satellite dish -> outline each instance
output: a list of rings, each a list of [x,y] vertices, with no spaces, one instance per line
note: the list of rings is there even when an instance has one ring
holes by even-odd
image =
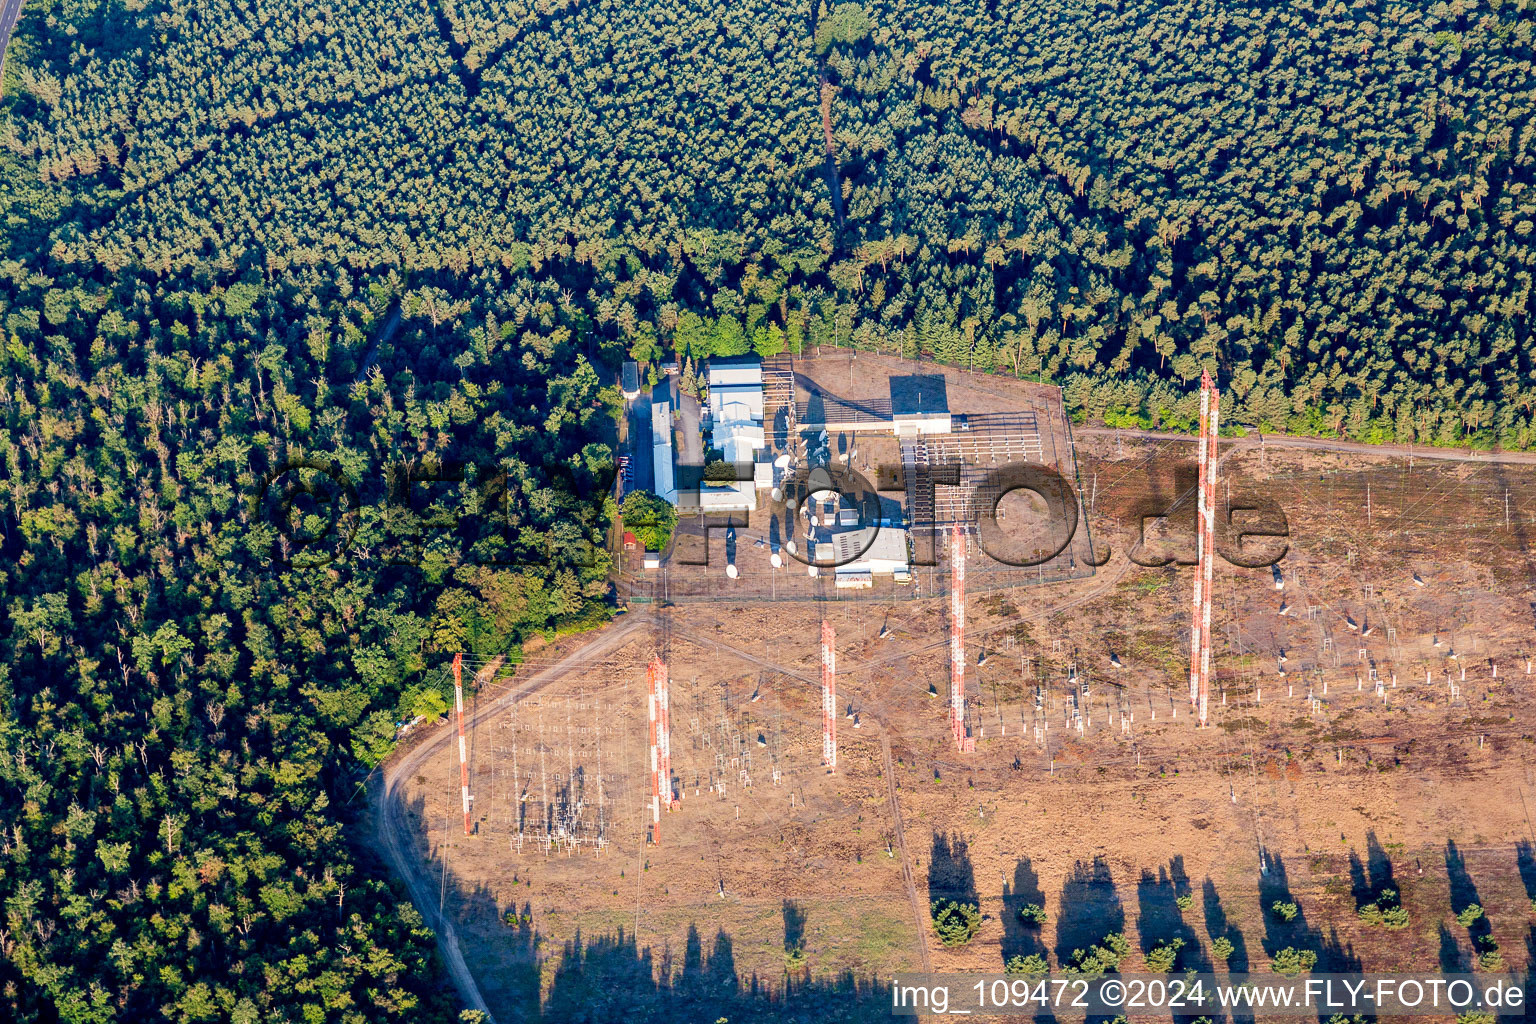
[[[808,576],[814,578],[819,575],[819,570],[817,566],[813,565],[808,565]]]
[[[786,468],[790,465],[791,459],[790,455],[786,453],[779,456],[775,459],[774,465],[780,468]]]
[[[773,568],[781,568],[783,564],[783,560],[780,554],[776,552],[771,554],[770,558],[770,562]]]
[[[820,524],[819,517],[812,513],[809,518],[812,527],[818,527]]]
[[[791,540],[786,541],[785,547],[792,556],[797,553],[797,546],[795,541],[791,539]]]
[[[737,567],[733,564],[728,564],[726,570],[727,578],[734,579],[738,578],[739,573]]]
[[[772,500],[776,503],[783,501],[783,493],[781,488],[777,487],[773,487],[770,492]]]

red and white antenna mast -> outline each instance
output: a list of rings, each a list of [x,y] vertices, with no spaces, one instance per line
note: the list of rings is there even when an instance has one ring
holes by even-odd
[[[1215,388],[1207,369],[1202,376],[1200,415],[1200,432],[1197,449],[1198,481],[1196,514],[1197,540],[1197,560],[1192,602],[1191,639],[1190,700],[1202,728],[1208,721],[1211,644],[1211,618],[1214,560],[1214,502],[1218,469],[1217,444],[1219,417],[1219,391]]]
[[[836,725],[835,646],[835,630],[829,621],[822,620],[822,699],[823,721],[823,762],[831,771],[835,771],[837,760]]]
[[[650,732],[650,749],[653,780],[652,805],[652,843],[659,843],[660,831],[660,813],[663,808],[670,811],[674,804],[671,780],[670,755],[670,724],[667,664],[658,656],[650,662],[647,673]]]
[[[459,755],[461,771],[461,793],[464,822],[464,832],[466,836],[472,835],[467,754],[464,721],[464,706],[462,686],[462,653],[456,653],[452,663],[455,688],[455,705],[457,721]]]
[[[953,737],[958,751],[966,752],[975,751],[974,738],[969,737],[965,722],[965,661],[964,640],[965,618],[965,536],[959,523],[952,525],[951,540],[951,663],[950,714]]]

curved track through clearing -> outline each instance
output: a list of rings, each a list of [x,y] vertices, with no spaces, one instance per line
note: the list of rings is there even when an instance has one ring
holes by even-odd
[[[394,872],[404,881],[412,901],[436,935],[446,969],[467,1008],[481,1011],[490,1020],[495,1021],[464,959],[454,923],[431,898],[437,886],[410,838],[414,830],[403,818],[405,809],[401,800],[402,781],[412,776],[433,756],[446,754],[457,734],[453,729],[437,729],[422,742],[386,765],[376,794],[375,815],[378,844]],[[553,665],[538,671],[517,687],[485,703],[465,719],[469,728],[504,711],[520,700],[613,651],[638,632],[656,625],[650,616],[630,615]]]
[[[416,773],[431,757],[445,753],[458,733],[441,728],[385,766],[375,799],[376,834],[380,847],[393,870],[405,883],[411,899],[435,933],[446,968],[466,1007],[482,1011],[491,1022],[495,1021],[463,956],[455,923],[438,909],[431,896],[436,885],[430,877],[427,865],[412,844],[413,827],[404,820],[400,798],[401,782]],[[557,662],[535,673],[520,685],[476,708],[465,720],[470,728],[620,647],[635,634],[647,629],[675,634],[691,642],[723,650],[808,685],[820,684],[798,670],[693,631],[673,627],[665,615],[630,614]],[[920,952],[925,965],[930,964],[922,908],[905,846],[890,761],[890,727],[881,708],[871,708],[880,727],[889,801],[901,847],[904,879],[919,930]],[[994,624],[978,632],[988,634],[1012,628],[1017,622],[1042,619],[1096,599],[1117,584],[1132,567],[1128,560],[1092,586],[1050,606]],[[949,645],[947,638],[894,654],[863,660],[856,670],[866,670]],[[477,685],[494,676],[495,666],[488,667],[477,680]],[[1242,446],[1235,446],[1221,455],[1222,462],[1236,454]],[[1191,499],[1193,489],[1179,496],[1177,503]]]

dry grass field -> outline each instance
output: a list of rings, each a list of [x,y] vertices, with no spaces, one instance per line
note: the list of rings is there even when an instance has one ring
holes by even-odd
[[[1190,543],[1178,520],[1137,530],[1136,515],[1179,497],[1192,444],[1095,436],[1076,444],[1076,463],[1099,566],[1090,577],[980,591],[968,601],[967,692],[976,753],[954,751],[943,707],[950,673],[943,565],[927,587],[849,601],[811,585],[738,600],[722,575],[709,597],[689,592],[670,605],[635,603],[627,614],[656,618],[621,648],[474,728],[470,746],[477,835],[461,835],[456,747],[449,743],[407,790],[415,843],[497,1020],[883,1020],[890,974],[908,970],[998,972],[1009,956],[1038,952],[1057,967],[1113,930],[1132,940],[1126,971],[1160,940],[1183,938],[1179,967],[1210,967],[1217,937],[1234,944],[1228,967],[1262,969],[1286,945],[1318,950],[1321,969],[1465,969],[1494,944],[1511,970],[1531,961],[1536,868],[1529,804],[1535,798],[1533,568],[1527,541],[1536,504],[1536,469],[1268,449],[1251,440],[1224,445],[1223,473],[1234,507],[1270,499],[1289,523],[1279,591],[1270,569],[1217,564],[1212,725],[1196,729],[1187,701]],[[674,773],[683,800],[662,819],[660,844],[646,842],[649,788],[645,664],[659,651],[670,665]],[[820,761],[819,629],[824,616],[837,630],[839,763],[829,774]],[[975,901],[985,918],[969,944],[945,949],[928,923],[932,898]],[[1363,922],[1356,909],[1388,887],[1399,892],[1410,923],[1397,931]],[[581,648],[580,636],[542,650],[480,700]],[[1030,927],[1017,912],[1026,903],[1044,907],[1046,923]],[[558,842],[561,821],[579,821],[580,845]],[[1299,905],[1289,924],[1267,910],[1276,900]],[[1475,902],[1486,915],[1469,929],[1455,918]]]

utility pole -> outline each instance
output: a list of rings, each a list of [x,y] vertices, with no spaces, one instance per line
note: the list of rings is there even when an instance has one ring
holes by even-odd
[[[653,817],[651,838],[653,843],[659,844],[660,828],[660,812],[663,806],[669,811],[673,808],[670,762],[670,722],[668,692],[668,670],[665,662],[659,656],[650,662],[647,673],[650,726],[651,763],[653,779],[652,806]]]
[[[823,619],[821,633],[822,655],[823,762],[830,772],[835,772],[837,761],[836,726],[835,645],[835,631],[830,622]]]
[[[461,793],[465,836],[472,835],[468,771],[467,773],[467,751],[464,721],[464,707],[462,687],[462,653],[456,653],[452,665],[455,689],[455,702],[457,722],[459,755],[461,771]]]
[[[957,750],[964,752],[975,751],[974,739],[967,734],[965,719],[965,663],[964,640],[965,618],[965,536],[959,523],[954,523],[951,529],[951,665],[950,712],[952,731]]]
[[[1200,430],[1197,453],[1198,479],[1196,516],[1197,536],[1197,560],[1191,610],[1191,646],[1190,701],[1198,716],[1198,724],[1204,728],[1208,720],[1210,661],[1210,631],[1214,558],[1214,495],[1218,464],[1217,445],[1219,414],[1219,394],[1206,370],[1202,376]]]

